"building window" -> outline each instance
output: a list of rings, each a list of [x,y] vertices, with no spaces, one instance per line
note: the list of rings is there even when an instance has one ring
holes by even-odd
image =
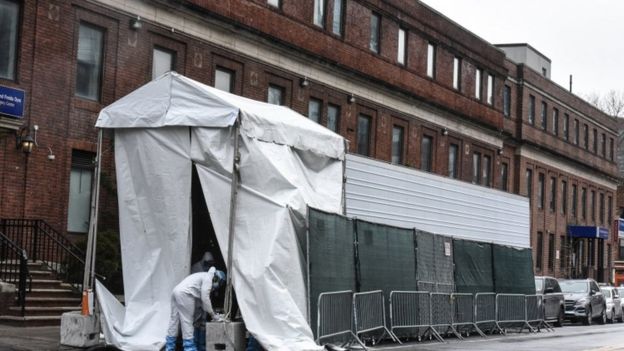
[[[342,24],[343,20],[343,0],[334,0],[333,5],[332,32],[337,35],[342,36],[343,26]]]
[[[565,236],[560,236],[560,267],[561,271],[564,271],[565,269],[566,264],[567,256],[565,241]]]
[[[79,25],[79,32],[77,56],[76,96],[87,99],[98,101],[100,98],[103,48],[104,32],[102,29],[83,23]]]
[[[371,121],[371,117],[363,114],[358,115],[357,136],[357,153],[366,156],[370,156],[370,143]]]
[[[16,80],[16,69],[18,45],[19,21],[20,4],[11,0],[0,0],[0,48],[3,48],[0,51],[0,78],[10,80]]]
[[[433,138],[430,136],[424,135],[421,142],[421,170],[429,172],[433,171],[432,170],[433,160]]]
[[[549,234],[548,247],[548,268],[551,272],[552,271],[554,270],[555,252],[555,237],[553,233]]]
[[[174,70],[175,54],[173,51],[161,48],[154,47],[153,51],[152,72],[152,80],[170,71]]]
[[[340,107],[332,104],[328,104],[327,115],[327,128],[337,133],[339,132],[340,120]]]
[[[614,139],[612,138],[610,138],[609,143],[609,158],[612,162],[614,159]]]
[[[547,106],[546,102],[542,102],[541,105],[541,128],[544,130],[548,129],[547,128]]]
[[[585,187],[582,187],[581,192],[581,217],[584,221],[587,217],[587,191]]]
[[[321,123],[321,117],[322,103],[319,99],[310,98],[308,108],[308,118],[313,121],[317,123]]]
[[[68,210],[67,231],[74,233],[87,233],[89,229],[91,202],[91,190],[94,168],[95,155],[89,152],[73,150],[72,156],[70,176],[69,195]]]
[[[494,81],[494,76],[490,74],[488,74],[487,81],[487,98],[486,100],[488,105],[493,105],[494,101],[493,99]]]
[[[504,162],[502,162],[501,165],[501,174],[500,172],[501,180],[501,190],[506,191],[508,191],[508,164]]]
[[[380,28],[381,18],[378,14],[372,12],[370,20],[370,38],[369,49],[376,53],[380,53]]]
[[[558,109],[554,108],[553,110],[552,119],[552,131],[555,136],[558,136],[559,134],[559,113]]]
[[[531,95],[529,97],[529,101],[528,120],[529,124],[534,125],[535,123],[535,97]]]
[[[556,208],[556,198],[557,194],[556,193],[556,178],[551,176],[550,181],[550,197],[549,208],[551,212],[554,212]]]
[[[404,127],[394,125],[392,130],[392,134],[391,157],[391,162],[394,164],[403,164],[404,162],[403,156],[404,152]]]
[[[530,202],[532,202],[532,189],[533,191],[532,184],[533,179],[532,177],[532,173],[533,173],[531,169],[527,169],[525,174],[526,182],[526,194],[529,199]]]
[[[489,187],[491,186],[491,157],[484,154],[483,159],[483,165],[482,171],[483,185]]]
[[[456,57],[454,57],[453,66],[453,88],[457,90],[460,90],[461,78],[461,62],[460,58]]]
[[[473,153],[472,174],[472,183],[475,184],[481,184],[481,154],[477,152]]]
[[[482,88],[481,90],[482,78],[482,70],[480,69],[476,69],[475,74],[475,98],[480,100],[481,98]]]
[[[234,86],[234,72],[230,70],[218,66],[215,70],[215,74],[214,85],[217,89],[231,93],[233,92]]]
[[[563,129],[563,134],[564,140],[568,141],[569,139],[569,116],[568,114],[564,114]]]
[[[561,214],[565,214],[567,210],[567,196],[568,198],[567,189],[567,183],[566,181],[562,181],[561,184],[561,201],[560,212]]]
[[[503,112],[505,117],[510,117],[511,105],[511,87],[507,85],[504,86],[503,97]]]
[[[542,232],[538,232],[537,235],[537,243],[536,264],[536,269],[541,271],[542,267],[543,245],[543,236]]]
[[[314,0],[313,18],[313,22],[315,25],[323,28],[324,27],[325,19],[325,0]]]
[[[575,218],[577,217],[577,200],[578,202],[577,195],[577,185],[573,184],[572,187],[572,205],[571,207],[572,217]]]
[[[436,48],[434,44],[430,43],[428,44],[427,53],[427,76],[428,76],[432,78],[436,75],[435,74]]]
[[[605,222],[605,198],[604,193],[600,193],[599,196],[599,220],[601,224],[604,224]]]
[[[601,135],[601,149],[602,157],[605,158],[606,158],[606,135],[607,134],[603,133]]]
[[[596,198],[596,194],[594,190],[591,191],[590,206],[590,212],[592,221],[595,222],[596,220],[596,213],[595,208]]]
[[[459,148],[458,144],[450,144],[449,147],[448,170],[448,176],[451,178],[457,179],[458,177],[458,164]]]
[[[589,131],[587,123],[586,125],[585,123],[583,127],[584,141],[584,148],[587,150],[589,147]]]
[[[537,197],[538,207],[539,209],[543,209],[544,205],[544,197],[545,177],[543,173],[539,173],[538,178],[538,192]]]
[[[398,42],[397,59],[398,63],[404,65],[406,62],[406,52],[407,40],[406,31],[403,29],[399,29],[398,34]]]
[[[608,215],[608,220],[607,224],[609,224],[610,225],[613,221],[613,205],[612,196],[608,196],[608,203],[607,201],[608,208],[607,217]]]
[[[574,134],[575,132],[574,139],[574,143],[575,145],[579,145],[579,141],[580,139],[579,135],[580,133],[579,126],[579,122],[576,118],[574,121]]]
[[[267,3],[272,6],[275,7],[279,8],[280,6],[280,0],[267,0]]]
[[[597,131],[594,127],[592,135],[593,137],[593,149],[594,153],[598,154],[598,138]]]
[[[270,84],[268,88],[267,102],[270,104],[279,105],[284,105],[284,88],[276,85]]]

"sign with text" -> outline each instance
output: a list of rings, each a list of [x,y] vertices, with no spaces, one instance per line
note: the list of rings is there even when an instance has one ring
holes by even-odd
[[[1,86],[0,87],[0,115],[4,115],[16,118],[23,118],[24,107],[25,93],[23,90]]]

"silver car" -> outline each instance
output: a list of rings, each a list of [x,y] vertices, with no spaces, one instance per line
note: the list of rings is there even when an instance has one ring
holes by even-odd
[[[606,300],[607,312],[607,322],[612,323],[616,320],[619,322],[623,322],[623,313],[620,296],[617,288],[609,286],[604,286],[600,288]]]

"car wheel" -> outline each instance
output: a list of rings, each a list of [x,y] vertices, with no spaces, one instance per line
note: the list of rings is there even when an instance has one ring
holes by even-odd
[[[565,318],[564,309],[562,308],[561,307],[556,321],[554,324],[555,327],[561,327],[563,326],[564,318]]]
[[[599,324],[605,324],[607,320],[606,309],[607,308],[603,307],[603,310],[599,320],[598,319]]]
[[[587,316],[586,314],[586,318],[582,321],[583,325],[591,325],[592,323],[592,311],[591,307],[588,307],[586,310]]]

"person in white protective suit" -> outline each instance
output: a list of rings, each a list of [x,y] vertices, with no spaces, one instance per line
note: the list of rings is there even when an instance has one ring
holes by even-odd
[[[210,298],[210,294],[213,289],[216,289],[225,282],[225,273],[217,270],[213,266],[206,272],[195,273],[188,276],[173,289],[171,304],[171,315],[167,334],[165,347],[166,351],[174,351],[179,327],[182,331],[182,335],[184,351],[197,351],[194,339],[194,315],[196,303],[201,303],[203,310],[210,316],[212,320],[221,320],[222,316],[214,312]]]

